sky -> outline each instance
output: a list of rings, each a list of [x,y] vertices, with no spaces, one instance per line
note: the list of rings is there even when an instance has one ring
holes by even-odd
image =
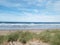
[[[11,22],[9,21],[16,22],[60,22],[60,0],[0,0],[0,21],[6,21]]]

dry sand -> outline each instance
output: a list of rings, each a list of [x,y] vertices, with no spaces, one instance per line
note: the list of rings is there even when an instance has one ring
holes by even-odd
[[[39,29],[35,30],[31,29],[33,30],[0,30],[0,35],[5,35],[9,34],[13,32],[20,31],[27,31],[37,33],[41,33],[39,32],[45,31],[40,29],[38,30]]]

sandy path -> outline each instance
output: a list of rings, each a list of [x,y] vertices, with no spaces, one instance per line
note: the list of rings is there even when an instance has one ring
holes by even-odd
[[[40,43],[35,41],[33,42],[29,42],[25,44],[28,45],[49,45],[49,44],[41,42]],[[22,43],[18,42],[13,42],[14,45],[24,45]],[[9,45],[12,45],[11,42],[7,45],[11,44]]]

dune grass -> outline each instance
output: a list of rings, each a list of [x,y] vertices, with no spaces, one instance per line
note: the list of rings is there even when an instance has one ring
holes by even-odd
[[[41,32],[39,35],[40,40],[44,42],[49,43],[51,45],[60,45],[60,30],[51,30],[49,31],[48,29],[47,31]]]
[[[39,33],[39,34],[27,31],[26,32],[20,31],[14,32],[10,34],[6,35],[0,35],[0,45],[4,43],[5,41],[8,42],[18,41],[22,43],[23,45],[27,43],[28,41],[32,41],[34,39],[41,41],[45,43],[49,43],[51,45],[60,45],[60,30],[45,30],[47,31],[43,31]]]
[[[51,37],[51,35],[49,31],[43,31],[45,32],[41,32],[39,35],[39,40],[40,40],[44,42],[49,42]]]

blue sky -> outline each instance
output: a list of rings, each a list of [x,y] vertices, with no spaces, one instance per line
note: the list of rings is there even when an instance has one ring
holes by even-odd
[[[60,0],[0,0],[0,21],[14,21],[17,22],[15,21],[20,22],[60,22]]]

